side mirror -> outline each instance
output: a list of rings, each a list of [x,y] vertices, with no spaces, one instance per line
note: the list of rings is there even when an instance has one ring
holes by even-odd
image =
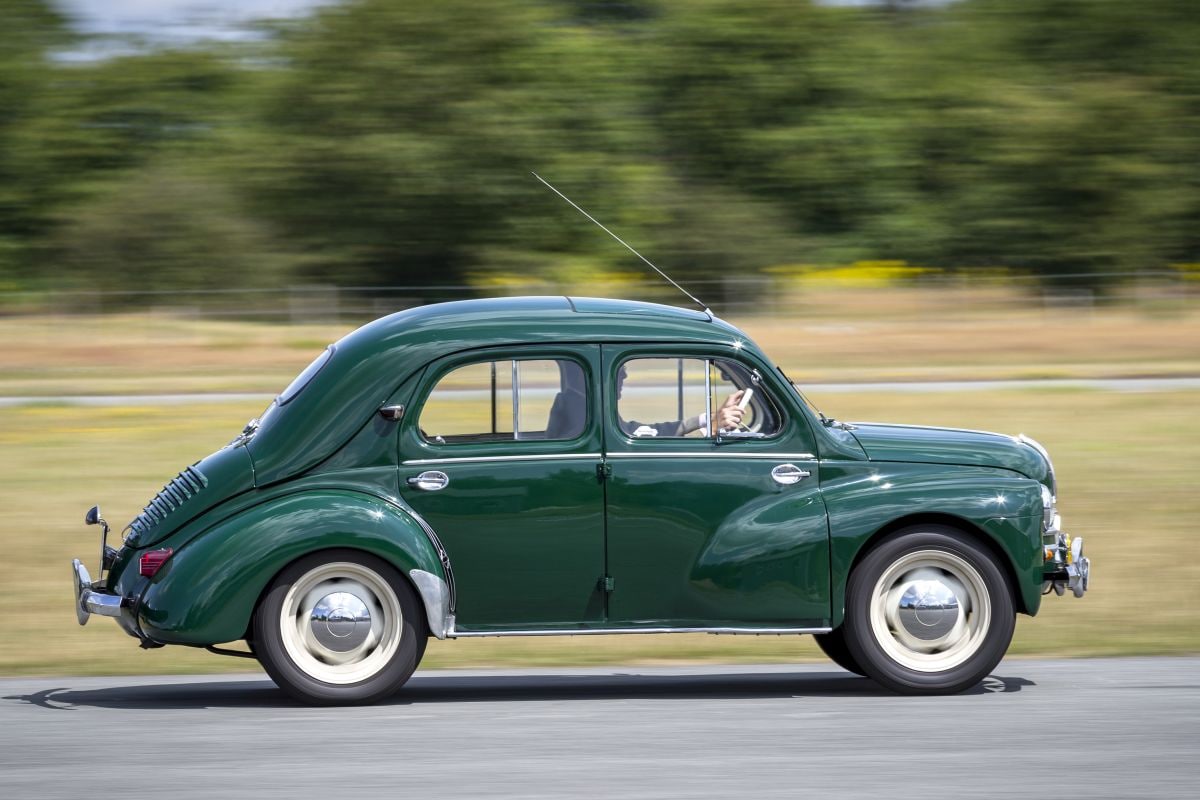
[[[100,511],[98,506],[94,506],[86,513],[85,520],[85,524],[90,526],[100,523]]]

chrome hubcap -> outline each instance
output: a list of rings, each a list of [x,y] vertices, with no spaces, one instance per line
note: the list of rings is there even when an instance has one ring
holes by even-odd
[[[361,598],[351,592],[339,591],[327,595],[319,600],[314,607],[309,620],[313,637],[323,646],[333,651],[341,653],[351,651],[365,643],[371,633],[371,616],[367,605]]]
[[[284,599],[279,621],[283,644],[294,665],[315,679],[331,684],[351,684],[373,677],[389,663],[399,647],[403,629],[403,618],[395,591],[387,581],[372,569],[352,562],[334,562],[310,570],[291,586]]]
[[[870,611],[871,632],[887,655],[903,666],[920,672],[939,672],[959,666],[976,653],[986,637],[991,621],[991,601],[982,577],[973,566],[955,554],[938,550],[927,550],[908,554],[899,559],[886,570],[874,587]]]

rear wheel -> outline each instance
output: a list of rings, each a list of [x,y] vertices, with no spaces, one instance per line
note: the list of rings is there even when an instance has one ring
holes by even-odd
[[[424,652],[427,634],[420,603],[403,577],[384,560],[359,551],[335,550],[310,555],[290,565],[273,581],[257,609],[254,622],[254,652],[271,678],[284,690],[301,701],[318,704],[352,704],[374,702],[394,692],[411,676]]]
[[[846,619],[843,628],[847,651],[867,676],[895,691],[908,694],[956,693],[973,686],[993,670],[1008,649],[1015,626],[1015,612],[1010,587],[992,553],[948,526],[909,528],[884,541],[864,557],[851,574],[847,589]]]

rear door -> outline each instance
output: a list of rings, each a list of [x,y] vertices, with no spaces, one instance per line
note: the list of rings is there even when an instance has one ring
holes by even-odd
[[[425,518],[442,540],[454,569],[457,599],[456,622],[460,630],[524,629],[603,621],[604,528],[602,484],[598,480],[601,446],[598,385],[599,349],[598,345],[510,348],[455,356],[432,364],[423,377],[411,413],[406,413],[400,440],[400,489],[406,501]]]

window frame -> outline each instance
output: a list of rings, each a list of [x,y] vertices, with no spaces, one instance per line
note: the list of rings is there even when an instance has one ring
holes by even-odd
[[[582,354],[555,349],[546,351],[522,352],[507,349],[490,353],[476,353],[462,357],[446,359],[423,381],[424,387],[416,404],[412,427],[417,441],[423,448],[455,448],[540,445],[544,444],[558,446],[576,444],[589,437],[595,422],[595,403],[593,399],[594,368]],[[460,435],[465,436],[506,436],[501,438],[438,441],[427,436],[422,428],[420,420],[437,388],[445,378],[461,368],[490,363],[497,365],[505,362],[511,363],[514,374],[510,389],[512,393],[513,431]],[[572,438],[520,438],[519,422],[520,404],[518,399],[519,363],[532,361],[571,362],[581,369],[584,381],[585,416],[580,432]],[[496,386],[493,381],[491,401],[495,421]]]
[[[605,394],[613,399],[606,414],[607,424],[627,445],[642,446],[649,442],[668,443],[674,446],[686,443],[697,443],[710,446],[744,442],[769,445],[775,445],[790,435],[793,422],[775,388],[770,386],[768,375],[761,366],[738,357],[732,353],[717,354],[708,349],[695,350],[682,346],[673,352],[662,349],[644,350],[628,350],[613,358],[610,371],[606,376]],[[619,401],[616,384],[619,373],[630,361],[654,359],[677,360],[689,359],[706,362],[707,367],[705,373],[705,392],[709,408],[708,433],[704,436],[668,436],[636,437],[625,433],[620,424]],[[750,436],[722,435],[712,427],[716,410],[716,399],[713,392],[712,370],[718,362],[729,362],[739,365],[749,373],[758,372],[760,379],[755,389],[765,391],[762,399],[774,412],[778,420],[778,429],[770,436]]]

